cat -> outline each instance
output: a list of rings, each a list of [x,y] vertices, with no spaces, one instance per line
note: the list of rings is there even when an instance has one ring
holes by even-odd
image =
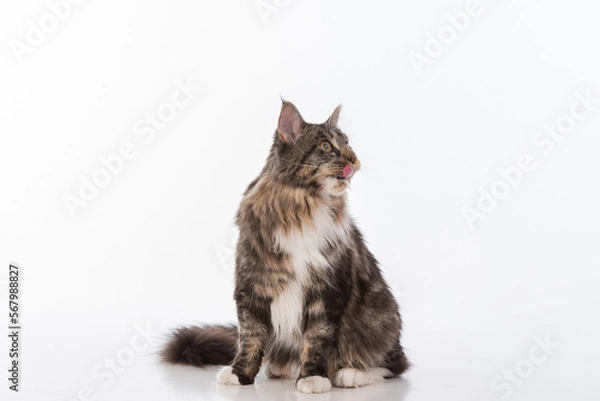
[[[323,124],[306,123],[292,102],[283,101],[272,146],[264,168],[244,193],[236,218],[240,233],[236,251],[235,284],[234,294],[239,325],[194,326],[175,329],[162,352],[164,362],[198,365],[225,365],[218,374],[217,383],[232,385],[251,385],[261,367],[268,378],[296,378],[296,388],[303,393],[321,393],[329,391],[333,385],[339,387],[359,387],[402,374],[410,366],[400,342],[401,320],[398,304],[383,278],[377,261],[367,247],[361,233],[347,211],[347,190],[354,175],[362,165],[348,142],[348,137],[338,127],[340,105]]]

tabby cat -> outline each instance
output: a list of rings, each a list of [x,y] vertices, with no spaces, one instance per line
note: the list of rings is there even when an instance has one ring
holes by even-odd
[[[245,192],[235,220],[240,232],[236,253],[235,284],[234,298],[236,303],[239,326],[192,326],[175,330],[161,355],[166,362],[196,365],[225,365],[218,374],[217,383],[232,385],[251,385],[262,365],[264,375],[273,378],[295,378],[297,390],[304,393],[321,393],[329,391],[332,385],[340,387],[356,387],[379,382],[402,373],[410,366],[400,343],[401,318],[398,305],[384,279],[375,258],[368,249],[361,233],[348,213],[346,189],[361,165],[345,134],[338,128],[339,106],[324,124],[307,124],[293,104],[284,100],[270,153],[263,169]]]

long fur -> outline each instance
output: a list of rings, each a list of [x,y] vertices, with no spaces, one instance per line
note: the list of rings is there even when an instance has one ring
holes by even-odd
[[[201,367],[205,365],[226,365],[231,364],[234,358],[235,354],[237,335],[237,327],[234,325],[217,325],[209,326],[206,325],[202,326],[195,326],[183,327],[173,330],[169,340],[161,353],[162,361],[173,364],[183,364]]]

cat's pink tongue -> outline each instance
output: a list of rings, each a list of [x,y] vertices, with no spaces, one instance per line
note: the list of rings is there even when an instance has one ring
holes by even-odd
[[[344,169],[342,173],[342,175],[344,179],[348,179],[351,178],[354,173],[354,170],[352,166],[351,165],[347,165]]]

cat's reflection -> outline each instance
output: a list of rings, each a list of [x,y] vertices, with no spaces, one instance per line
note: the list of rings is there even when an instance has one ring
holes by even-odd
[[[220,368],[212,367],[204,369],[182,366],[169,366],[163,365],[163,371],[165,375],[165,382],[171,386],[175,392],[188,397],[196,393],[202,400],[207,396],[212,400],[253,401],[361,401],[391,399],[402,401],[408,392],[409,388],[409,382],[402,378],[387,379],[382,383],[370,385],[356,389],[349,389],[333,388],[330,392],[322,394],[304,394],[297,391],[294,380],[268,379],[261,372],[256,378],[255,385],[245,386],[230,386],[217,384],[215,377]]]

